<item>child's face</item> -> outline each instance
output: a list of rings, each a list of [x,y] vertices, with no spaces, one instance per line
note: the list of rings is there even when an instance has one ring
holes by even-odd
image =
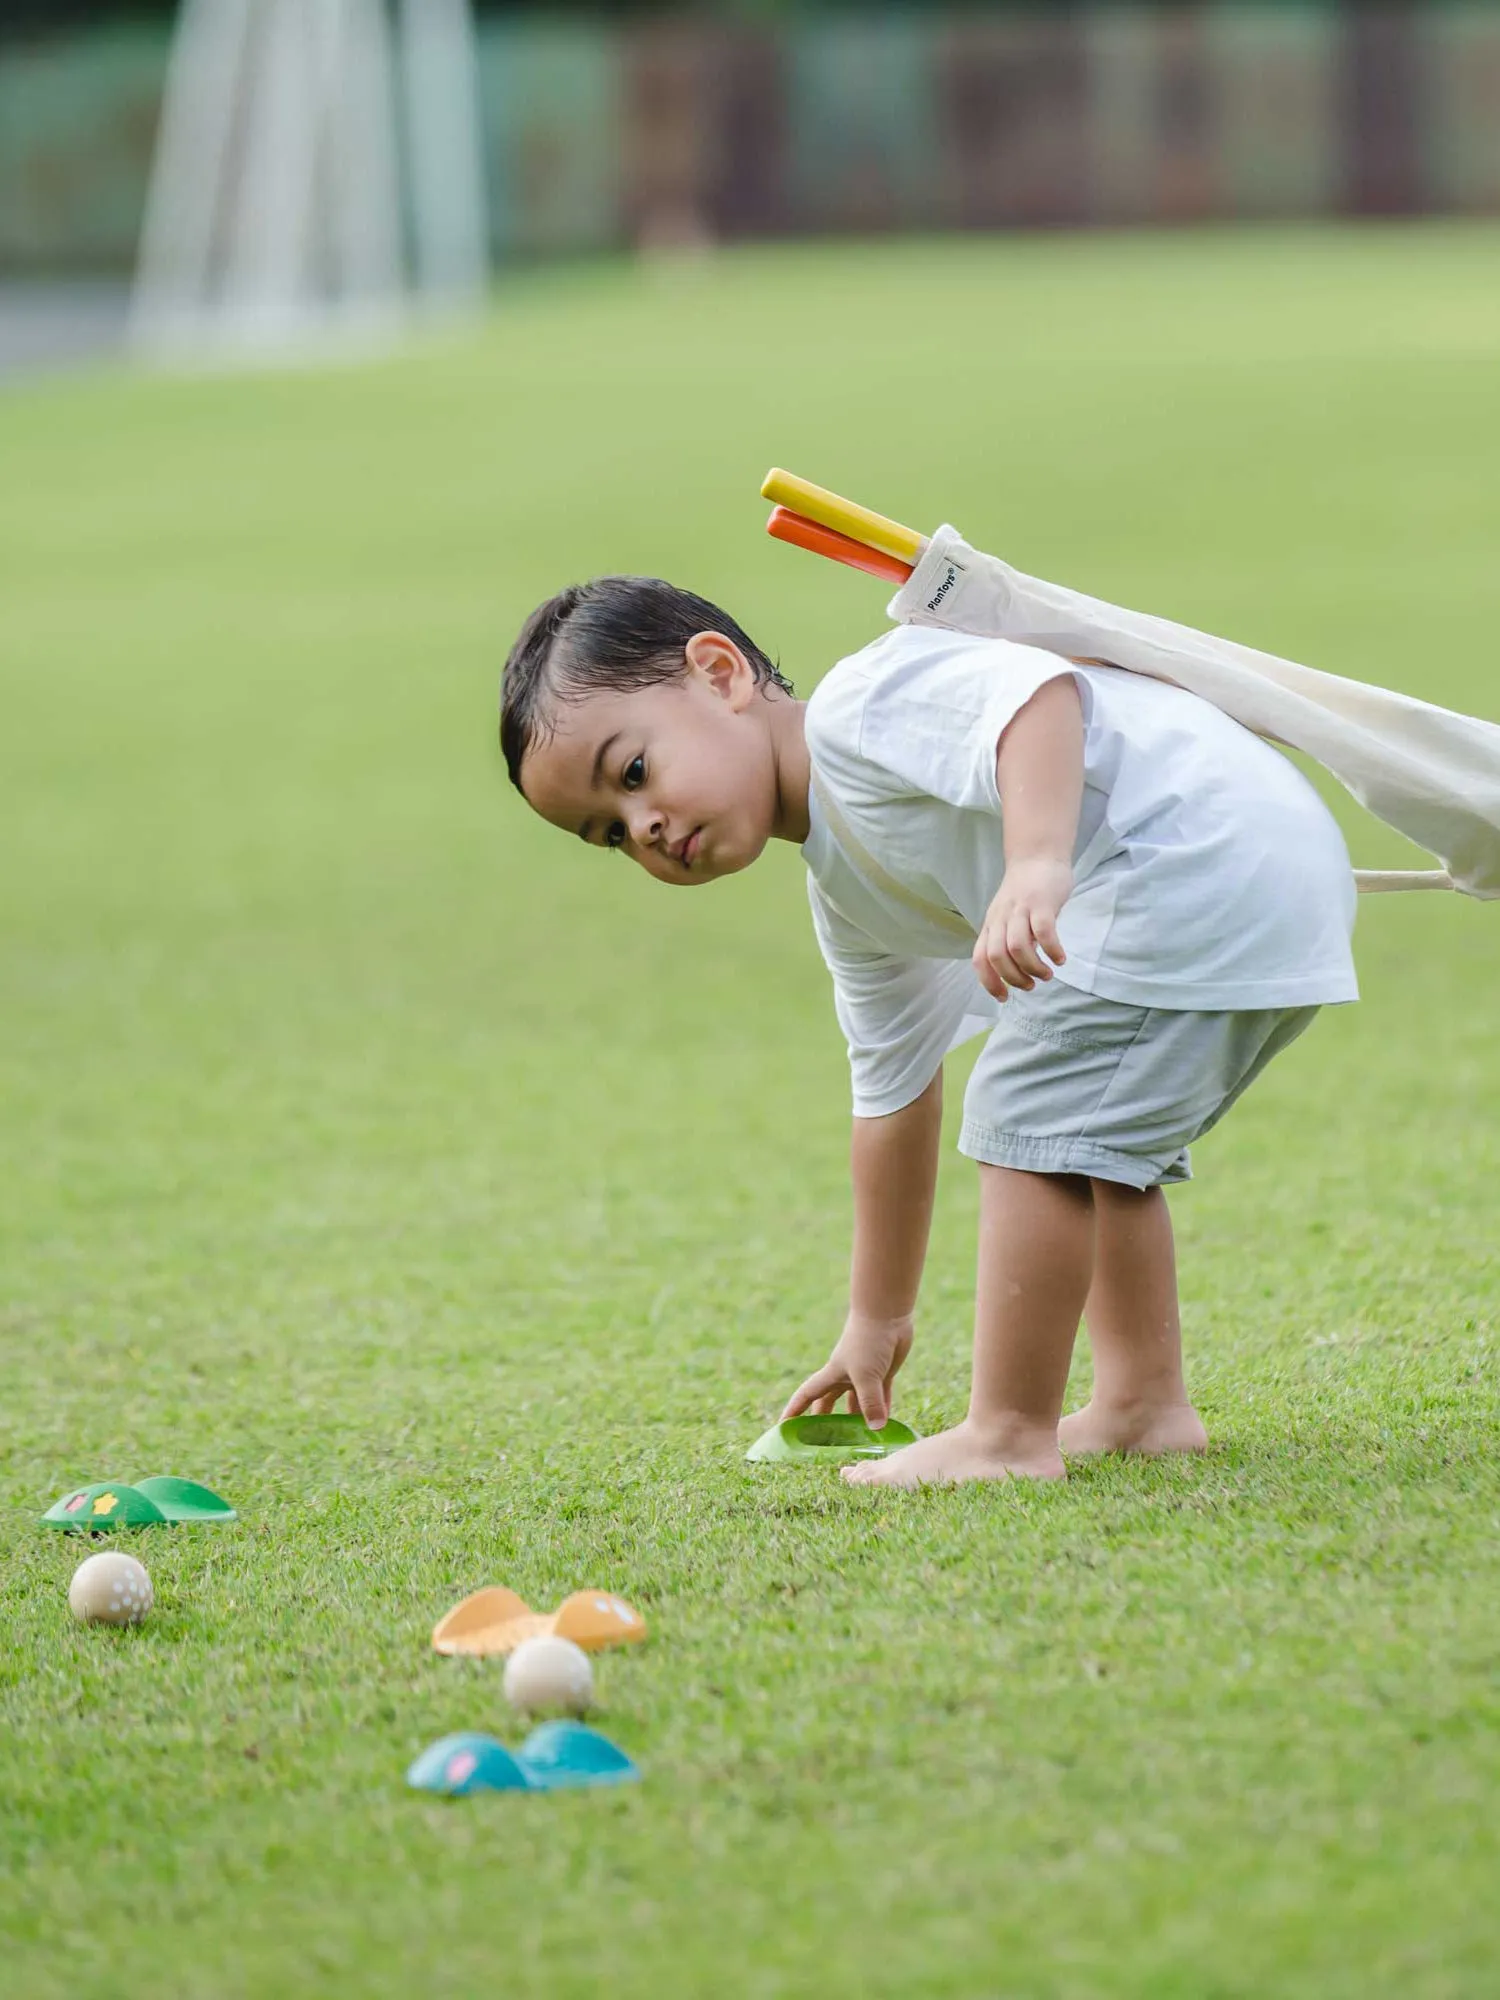
[[[717,879],[750,865],[778,828],[778,776],[768,710],[748,661],[732,642],[718,634],[701,633],[687,643],[683,677],[625,693],[602,692],[558,706],[555,732],[529,749],[521,769],[526,800],[549,822],[599,847],[618,847],[658,880],[685,886]]]

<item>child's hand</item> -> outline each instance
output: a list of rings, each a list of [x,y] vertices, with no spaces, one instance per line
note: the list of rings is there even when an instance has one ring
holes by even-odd
[[[914,1332],[911,1314],[886,1320],[850,1310],[842,1335],[827,1363],[803,1382],[782,1411],[781,1422],[805,1412],[824,1414],[832,1412],[841,1396],[847,1395],[849,1410],[857,1409],[871,1430],[882,1430],[890,1414],[891,1383],[910,1352]]]
[[[989,907],[971,958],[982,985],[998,1000],[1005,1001],[1009,986],[1029,992],[1037,981],[1052,979],[1054,967],[1067,959],[1057,932],[1057,917],[1074,889],[1071,864],[1058,859],[1040,858],[1011,863]]]

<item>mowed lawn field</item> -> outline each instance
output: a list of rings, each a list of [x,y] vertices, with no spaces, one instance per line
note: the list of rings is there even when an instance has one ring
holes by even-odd
[[[1361,1007],[1329,1013],[1197,1152],[1197,1183],[1175,1194],[1191,1379],[1216,1443],[1202,1463],[1087,1465],[1063,1485],[878,1495],[742,1455],[840,1329],[847,1241],[846,1068],[792,850],[705,894],[675,895],[530,819],[503,779],[493,727],[497,671],[521,615],[560,583],[602,569],[662,571],[727,604],[804,688],[882,625],[883,587],[765,540],[758,479],[776,461],[929,528],[944,518],[1031,571],[1500,718],[1500,233],[1477,227],[807,248],[517,279],[476,334],[439,336],[390,362],[260,378],[78,379],[0,397],[0,1548],[0,1986],[28,2000],[207,1995],[822,1996],[1472,1996],[1494,1990],[1500,1941],[1500,909],[1450,897],[1377,898],[1360,912]],[[429,1628],[456,1597],[493,1581],[545,1606],[585,1583],[622,1591],[652,1622],[649,1647],[600,1662],[601,1720],[646,1772],[628,1793],[439,1803],[403,1789],[404,1767],[431,1738],[470,1726],[518,1740],[495,1666],[438,1659]],[[163,1472],[209,1480],[240,1507],[237,1526],[141,1537],[159,1608],[139,1632],[75,1628],[64,1599],[79,1549],[35,1520],[72,1483]],[[976,1206],[972,1167],[950,1151],[918,1332],[897,1410],[926,1430],[965,1406]],[[1403,843],[1341,805],[1358,862],[1400,863]]]

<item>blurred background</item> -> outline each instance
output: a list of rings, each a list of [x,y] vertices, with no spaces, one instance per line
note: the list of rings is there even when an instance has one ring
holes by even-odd
[[[245,251],[232,216],[239,187],[264,239],[268,212],[295,236],[297,202],[311,200],[333,125],[335,159],[363,189],[361,213],[344,221],[329,185],[315,195],[325,228],[361,239],[339,289],[388,294],[394,279],[458,293],[523,262],[766,238],[1331,217],[1494,213],[1500,209],[1500,8],[1484,0],[1139,4],[843,4],[841,0],[720,0],[718,5],[516,5],[498,0],[197,0],[0,0],[0,276],[4,360],[49,362],[117,340],[149,205],[158,135],[175,138],[174,173],[160,166],[155,277],[159,294],[238,269],[242,320],[257,255],[263,300],[276,250]],[[205,217],[184,220],[184,186],[217,200],[214,246]],[[333,81],[320,109],[298,85],[325,58]],[[176,61],[176,133],[161,111]],[[184,273],[181,244],[196,229],[198,266]]]

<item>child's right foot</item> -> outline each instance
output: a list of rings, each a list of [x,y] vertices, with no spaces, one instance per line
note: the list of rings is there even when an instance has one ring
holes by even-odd
[[[981,1433],[967,1420],[949,1430],[932,1435],[891,1453],[887,1458],[843,1467],[840,1476],[849,1484],[913,1488],[927,1484],[944,1485],[979,1480],[1004,1480],[1017,1477],[1048,1479],[1065,1477],[1065,1468],[1055,1446],[1039,1427],[1032,1425],[1030,1435]]]
[[[1208,1449],[1207,1433],[1196,1411],[1190,1403],[1103,1405],[1092,1403],[1060,1421],[1057,1445],[1066,1456],[1075,1457],[1118,1452],[1145,1455],[1176,1453],[1200,1453]]]

